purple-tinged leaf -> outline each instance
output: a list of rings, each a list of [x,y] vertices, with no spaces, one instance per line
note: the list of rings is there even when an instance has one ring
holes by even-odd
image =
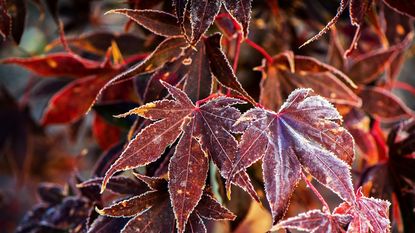
[[[321,183],[332,190],[346,201],[351,203],[355,200],[349,169],[354,156],[354,141],[350,134],[338,124],[342,122],[341,116],[328,101],[319,96],[311,96],[311,89],[297,89],[289,97],[277,113],[263,109],[257,108],[251,109],[236,122],[235,128],[247,128],[245,132],[248,136],[240,142],[238,155],[234,161],[230,179],[238,172],[245,169],[259,159],[263,157],[263,168],[267,198],[270,203],[273,216],[275,222],[282,218],[285,212],[289,198],[300,176],[301,169],[306,170]]]
[[[324,213],[319,210],[312,210],[307,212],[299,214],[298,216],[287,219],[279,223],[270,230],[275,231],[279,229],[286,228],[293,229],[310,232],[311,233],[344,233],[343,227],[351,220],[351,216],[345,215],[334,214]]]
[[[202,36],[207,30],[210,27],[219,11],[221,6],[221,0],[204,0],[202,1],[191,1],[190,11],[190,15],[192,32],[192,44],[196,44]]]
[[[220,42],[222,37],[220,33],[215,33],[215,34],[205,39],[207,55],[209,59],[210,67],[213,74],[217,80],[220,84],[237,92],[243,96],[252,103],[256,103],[243,88],[235,75],[233,70],[229,63],[229,62],[222,50]]]
[[[386,201],[378,199],[365,197],[362,192],[360,187],[356,192],[356,201],[352,207],[349,203],[343,203],[338,207],[334,211],[334,213],[341,214],[347,214],[352,216],[352,219],[347,231],[349,233],[367,233],[371,232],[382,233],[389,233],[390,231],[389,209],[390,203]]]
[[[106,13],[113,13],[125,15],[138,24],[142,26],[152,32],[158,35],[167,37],[172,36],[178,36],[182,35],[180,25],[178,24],[175,16],[169,13],[161,11],[155,10],[143,10],[121,9],[114,9]]]
[[[209,164],[208,154],[202,150],[201,146],[194,134],[195,128],[195,121],[190,122],[187,126],[183,126],[183,134],[176,147],[175,152],[169,163],[169,188],[170,196],[179,232],[183,232],[189,217],[199,201],[202,195],[207,175]]]
[[[363,101],[363,105],[362,108],[367,112],[383,120],[388,121],[394,121],[402,119],[407,119],[415,115],[407,106],[406,106],[404,102],[388,90],[378,87],[367,87],[362,90],[359,94]]]
[[[244,37],[248,37],[249,28],[249,24],[251,16],[251,8],[252,8],[251,4],[252,0],[236,0],[238,1],[232,0],[224,0],[224,4],[226,8],[229,12],[241,25],[243,29],[244,35]]]
[[[195,209],[195,212],[203,218],[210,220],[234,220],[236,217],[233,213],[221,205],[218,201],[213,198],[210,194],[204,193],[198,205]]]

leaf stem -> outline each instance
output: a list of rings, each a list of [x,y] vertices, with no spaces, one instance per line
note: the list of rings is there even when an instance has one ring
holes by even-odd
[[[246,43],[263,55],[265,59],[266,59],[268,63],[272,63],[272,59],[273,60],[271,56],[266,52],[264,48],[252,41],[248,38],[246,38],[245,41]]]
[[[240,51],[242,40],[242,36],[241,32],[238,32],[236,40],[236,43],[234,56],[233,67],[232,66],[234,74],[236,75],[237,68],[238,66]],[[230,95],[231,93],[231,89],[228,89],[227,91],[227,95]]]
[[[236,40],[236,45],[233,64],[233,69],[236,74],[236,71],[238,66],[240,51],[242,39],[242,34],[239,32],[238,32]]]
[[[323,205],[323,210],[326,212],[330,213],[330,209],[329,206],[317,189],[314,186],[307,178],[303,172],[301,172],[302,179],[306,182],[307,185],[314,193]]]

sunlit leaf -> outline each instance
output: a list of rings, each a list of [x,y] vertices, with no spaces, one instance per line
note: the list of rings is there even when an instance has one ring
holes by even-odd
[[[302,169],[308,172],[320,182],[332,190],[343,199],[351,203],[355,200],[348,165],[352,162],[354,155],[354,141],[350,134],[338,124],[343,120],[333,106],[326,100],[318,96],[311,96],[311,89],[296,89],[288,98],[278,112],[257,108],[252,109],[245,113],[237,122],[235,126],[238,130],[246,128],[242,137],[239,147],[239,152],[233,164],[231,179],[233,174],[248,167],[263,157],[263,167],[266,195],[271,207],[274,223],[282,218],[288,206],[290,197],[299,179]]]

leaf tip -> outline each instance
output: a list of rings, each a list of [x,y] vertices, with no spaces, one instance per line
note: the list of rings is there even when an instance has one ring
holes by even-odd
[[[100,215],[105,215],[105,211],[101,210],[96,206],[95,207],[95,211]]]

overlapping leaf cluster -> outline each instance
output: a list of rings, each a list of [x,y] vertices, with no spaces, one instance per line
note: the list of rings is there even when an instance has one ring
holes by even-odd
[[[77,232],[211,232],[216,225],[213,221],[232,221],[240,217],[224,206],[229,200],[220,203],[217,199],[237,199],[233,185],[245,191],[254,202],[263,202],[272,219],[271,232],[284,228],[313,232],[391,232],[390,200],[394,216],[403,213],[403,228],[410,231],[415,226],[410,220],[414,213],[404,203],[413,203],[414,176],[407,166],[413,163],[413,125],[408,123],[391,131],[386,142],[378,122],[395,122],[412,118],[414,114],[391,90],[396,86],[399,73],[413,39],[413,4],[402,1],[341,1],[337,14],[317,35],[306,41],[297,38],[296,22],[301,21],[304,28],[313,28],[314,21],[293,16],[276,2],[254,3],[250,0],[205,0],[184,0],[144,2],[130,0],[129,6],[136,9],[115,9],[107,12],[109,16],[120,15],[129,20],[125,26],[128,31],[134,23],[141,30],[141,37],[136,34],[101,32],[66,38],[60,25],[61,37],[49,45],[49,49],[62,45],[65,51],[27,58],[5,58],[0,63],[19,65],[42,77],[67,77],[71,80],[50,99],[41,120],[44,125],[77,122],[92,109],[95,113],[92,131],[102,149],[109,149],[96,164],[92,179],[81,182],[69,192],[57,186],[44,187],[39,191],[44,205],[36,208],[23,220],[19,231],[50,229],[58,231],[73,230]],[[256,64],[256,70],[262,73],[258,102],[245,90],[236,74],[242,52],[241,45],[249,45],[264,57],[262,64]],[[328,47],[326,63],[313,57],[314,52],[299,51],[296,46],[316,40],[334,26],[348,5],[351,24],[358,27],[351,38],[344,25],[332,29],[330,42],[318,41]],[[323,209],[310,210],[284,220],[297,187],[302,179],[321,202]],[[310,180],[315,180],[342,200],[332,211],[323,196]],[[277,38],[262,40],[265,49],[251,40],[250,27],[256,33],[279,33],[289,41],[284,43]],[[2,18],[1,35],[6,39],[12,31],[7,22],[13,21],[5,1],[0,1]],[[358,163],[361,180],[353,187],[351,169]],[[379,191],[381,182],[387,182],[388,189]],[[134,170],[132,178],[119,173]],[[343,49],[343,36],[350,45],[348,49]],[[89,54],[88,58],[78,55],[76,50]],[[58,14],[52,10],[54,19],[58,22]],[[411,136],[401,138],[402,130]],[[276,52],[271,57],[266,50]]]

